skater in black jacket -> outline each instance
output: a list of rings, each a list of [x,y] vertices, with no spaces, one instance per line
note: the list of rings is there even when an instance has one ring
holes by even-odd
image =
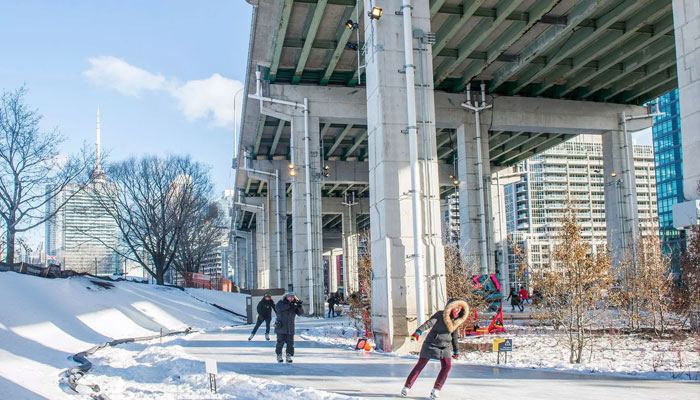
[[[286,343],[286,361],[291,364],[294,353],[295,320],[297,315],[303,315],[302,301],[298,299],[292,291],[284,295],[284,298],[277,303],[276,308],[277,321],[275,324],[275,329],[277,336],[276,353],[278,362],[283,362],[282,353],[282,349]]]
[[[451,358],[457,359],[459,355],[458,342],[458,327],[467,320],[469,306],[464,300],[449,300],[444,310],[436,312],[431,318],[419,327],[411,336],[411,341],[417,341],[422,333],[429,332],[421,348],[419,360],[407,377],[404,387],[401,392],[401,397],[406,397],[417,378],[430,359],[440,360],[441,368],[430,395],[430,399],[437,399],[451,368]]]
[[[269,341],[270,326],[272,315],[272,313],[275,309],[275,304],[271,297],[269,293],[265,293],[263,299],[258,303],[257,308],[257,313],[258,315],[256,324],[248,340],[252,340],[264,320],[266,324],[265,338]]]

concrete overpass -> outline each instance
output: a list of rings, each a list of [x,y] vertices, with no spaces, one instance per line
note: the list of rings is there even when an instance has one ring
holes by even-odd
[[[444,194],[456,191],[460,193],[461,246],[466,256],[479,261],[484,271],[496,272],[495,213],[491,208],[491,174],[582,133],[603,134],[606,178],[613,172],[627,178],[620,186],[622,196],[606,192],[606,215],[613,251],[620,253],[627,246],[617,233],[636,228],[636,199],[629,132],[651,126],[649,117],[624,121],[622,117],[648,114],[640,105],[678,86],[679,75],[688,75],[691,88],[697,75],[677,69],[676,35],[681,23],[692,26],[692,0],[448,0],[414,1],[410,8],[399,0],[248,0],[253,6],[246,93],[235,162],[241,207],[234,224],[242,232],[236,246],[243,255],[254,239],[258,263],[243,262],[236,275],[256,277],[240,281],[260,287],[280,286],[294,289],[319,313],[323,306],[323,252],[341,243],[346,267],[343,283],[330,273],[331,289],[342,283],[347,291],[358,290],[355,274],[360,229],[369,226],[373,272],[373,314],[378,343],[386,349],[400,349],[407,335],[425,315],[444,305],[444,269],[439,200]],[[471,106],[490,105],[476,116],[462,105],[469,100]],[[383,9],[380,19],[369,15],[374,6]],[[342,233],[332,245],[327,238],[338,232]],[[483,99],[478,89],[482,83],[486,91]]]

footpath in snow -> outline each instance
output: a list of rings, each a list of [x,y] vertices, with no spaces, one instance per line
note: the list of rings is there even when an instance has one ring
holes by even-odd
[[[380,398],[397,398],[406,376],[416,361],[416,357],[399,357],[375,353],[359,352],[302,338],[306,330],[313,331],[328,324],[328,320],[302,320],[297,323],[297,353],[293,365],[277,364],[274,358],[274,341],[266,342],[260,334],[251,342],[247,341],[251,326],[234,327],[223,331],[191,335],[177,345],[196,359],[212,358],[217,359],[220,373],[232,372],[238,374],[245,374],[286,385],[312,388],[341,395],[367,399]],[[455,363],[440,398],[449,399],[520,398],[527,399],[613,399],[620,400],[700,399],[700,384],[695,383],[622,377],[503,367],[483,366]],[[439,362],[430,362],[414,387],[409,398],[427,398],[439,368]]]

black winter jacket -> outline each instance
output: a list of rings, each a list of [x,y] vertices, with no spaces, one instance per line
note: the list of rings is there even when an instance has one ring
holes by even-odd
[[[418,328],[416,332],[419,335],[424,332],[430,330],[421,348],[420,357],[432,359],[445,359],[451,357],[452,354],[458,354],[458,335],[457,328],[466,321],[468,313],[469,307],[465,301],[459,300],[451,300],[443,311],[438,311],[427,321]],[[462,306],[462,310],[456,319],[452,319],[450,315],[452,310],[458,306]]]
[[[275,310],[276,310],[277,320],[281,325],[275,328],[275,332],[278,334],[286,334],[295,335],[295,319],[297,315],[303,315],[303,309],[301,301],[295,301],[290,303],[286,297],[277,303]]]
[[[275,308],[275,303],[272,299],[266,300],[264,298],[258,303],[257,308],[258,318],[265,320],[270,320],[272,316],[272,312]]]

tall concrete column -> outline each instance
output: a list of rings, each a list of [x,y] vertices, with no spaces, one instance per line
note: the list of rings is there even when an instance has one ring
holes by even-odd
[[[372,287],[372,321],[376,343],[382,350],[402,353],[416,349],[408,343],[408,337],[417,326],[416,279],[423,279],[425,306],[423,317],[444,306],[444,255],[440,236],[439,191],[435,145],[435,110],[432,86],[432,50],[428,43],[422,55],[424,90],[416,89],[418,129],[407,129],[406,83],[404,74],[398,71],[405,69],[403,19],[392,11],[402,10],[401,0],[384,0],[381,5],[385,12],[381,20],[374,21],[365,16],[367,121],[368,125],[369,167],[371,223],[371,252],[373,272]],[[404,130],[418,135],[420,187],[416,188],[421,196],[422,240],[425,276],[415,277],[415,256],[411,196],[412,190],[409,157],[409,140]],[[413,11],[407,8],[402,12],[412,12],[413,32],[430,32],[429,1],[413,1]],[[423,123],[431,144],[426,155],[423,150]],[[414,57],[416,67],[422,63],[416,50]],[[416,83],[420,83],[421,70],[416,68]],[[365,9],[371,9],[373,1],[365,0]],[[419,40],[413,40],[413,47],[419,46]]]
[[[320,126],[318,117],[308,117],[310,169],[311,167],[310,182],[306,182],[305,167],[304,119],[300,115],[292,118],[293,152],[296,175],[293,182],[292,193],[292,241],[293,289],[301,300],[306,304],[305,311],[310,312],[309,306],[312,302],[314,315],[319,315],[323,313],[324,302],[322,244],[321,198],[320,171]],[[307,229],[310,222],[312,235],[308,238]],[[311,211],[311,221],[307,220],[307,210]],[[307,196],[310,196],[310,210],[307,206]],[[309,257],[311,261],[311,276],[309,272]],[[309,288],[312,280],[313,287]]]
[[[269,263],[270,259],[268,242],[269,236],[267,229],[268,220],[267,209],[265,209],[256,211],[255,245],[256,251],[256,257],[255,280],[254,287],[258,289],[264,289],[269,288],[269,282],[270,274]]]
[[[358,263],[358,235],[356,231],[357,217],[356,207],[352,206],[348,206],[346,211],[343,214],[342,227],[343,249],[343,260],[344,278],[343,285],[346,296],[359,290]]]
[[[489,152],[488,137],[489,124],[481,124],[480,129],[482,156],[482,168],[484,181],[479,182],[476,145],[476,130],[472,116],[468,116],[469,121],[458,127],[457,133],[460,225],[460,246],[464,256],[479,271],[484,272],[482,265],[483,250],[482,243],[486,241],[487,274],[495,272],[494,233],[492,211]],[[484,215],[486,238],[482,237],[481,217],[479,191],[480,184],[483,188]],[[481,120],[490,120],[486,115],[491,113],[482,113]]]
[[[700,158],[696,156],[700,153],[700,2],[696,0],[672,0],[673,11],[674,30],[677,65],[679,98],[681,122],[683,162],[684,196],[688,199],[699,199],[700,195],[697,190],[700,179]]]
[[[335,293],[338,289],[338,282],[337,259],[338,253],[335,249],[331,249],[329,254],[328,273],[329,280],[328,289],[328,293]]]
[[[271,212],[269,213],[268,230],[269,257],[270,273],[270,288],[282,288],[286,289],[288,284],[288,275],[287,236],[287,219],[286,182],[280,179],[279,184],[279,194],[277,189],[277,185],[274,178],[268,179],[269,197],[268,205]],[[276,208],[279,204],[279,210]]]
[[[635,233],[639,224],[637,209],[637,201],[632,140],[629,131],[627,135],[627,147],[625,143],[624,133],[620,130],[603,133],[603,156],[605,209],[608,246],[610,250],[612,264],[618,265],[626,251],[631,250],[635,239]],[[627,174],[631,175],[628,181]]]

